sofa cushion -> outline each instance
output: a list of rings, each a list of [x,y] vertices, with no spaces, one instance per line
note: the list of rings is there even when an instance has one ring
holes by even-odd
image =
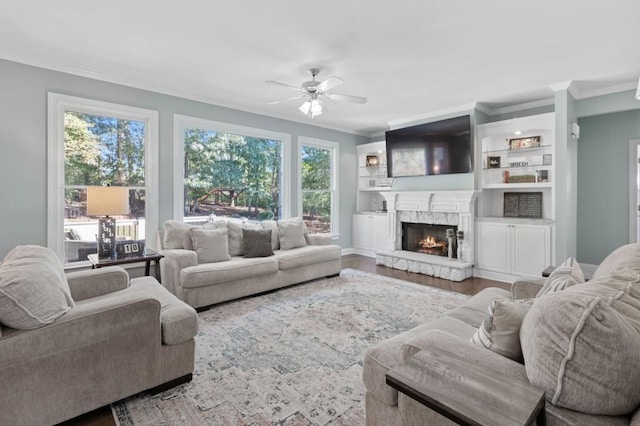
[[[280,236],[278,229],[277,222],[273,220],[266,220],[261,222],[261,226],[266,230],[271,230],[272,232],[271,236],[272,242],[272,250],[276,250],[280,249],[280,244],[279,240]]]
[[[618,248],[608,255],[600,264],[594,273],[592,279],[596,279],[608,276],[623,269],[627,269],[628,271],[632,271],[636,274],[640,274],[640,244],[636,243],[632,243]]]
[[[513,300],[505,299],[503,300],[494,300],[489,306],[484,319],[480,327],[470,340],[473,343],[516,361],[522,361],[522,353],[519,335],[522,322],[525,316],[533,303],[533,299],[527,299]]]
[[[180,285],[184,288],[193,288],[218,284],[244,279],[253,278],[260,280],[262,275],[272,274],[277,273],[278,267],[278,262],[274,257],[256,258],[249,258],[233,257],[228,261],[198,265],[185,268],[180,271]]]
[[[434,320],[377,343],[369,347],[365,354],[363,366],[363,381],[368,392],[373,393],[377,399],[388,405],[396,405],[398,391],[386,384],[385,376],[387,371],[403,363],[403,353],[407,354],[412,350],[416,351],[422,348],[412,338],[418,338],[430,330],[439,330],[468,341],[476,329],[459,320],[446,316]],[[403,345],[408,345],[403,349]]]
[[[294,248],[303,247],[306,245],[305,232],[306,229],[304,223],[301,218],[293,218],[291,219],[281,220],[277,222],[278,230],[279,230],[280,246],[281,250],[289,250]]]
[[[520,334],[527,375],[531,383],[545,390],[548,400],[554,405],[591,414],[606,415],[622,415],[630,413],[640,404],[640,305],[640,280],[629,281],[625,277],[609,276],[592,280],[584,284],[537,298],[523,322]]]
[[[328,246],[305,246],[290,250],[282,250],[275,252],[275,257],[278,261],[278,268],[281,270],[285,270],[292,269],[339,259],[341,255],[341,250],[339,246],[333,245]]]
[[[262,257],[272,256],[274,253],[272,249],[272,243],[271,230],[257,229],[243,229],[243,235],[244,245],[243,254],[245,258]]]
[[[164,234],[162,247],[165,249],[181,249],[194,250],[190,229],[217,229],[221,227],[225,227],[225,222],[219,222],[214,223],[208,222],[201,225],[194,225],[172,220],[166,220],[163,225]]]
[[[545,294],[563,290],[571,286],[585,282],[585,277],[579,264],[575,258],[571,257],[566,260],[552,272],[536,296],[539,297]]]
[[[25,245],[16,247],[7,254],[0,267],[0,322],[10,327],[18,329],[31,329],[38,328],[51,323],[64,314],[75,305],[65,276],[63,266],[56,254],[50,249],[34,245]]]
[[[190,233],[194,248],[198,259],[198,263],[209,263],[230,260],[231,258],[228,251],[228,232],[226,227],[218,229],[202,229],[194,228],[190,229]]]
[[[259,223],[243,222],[231,219],[228,219],[226,223],[227,228],[229,233],[229,254],[232,256],[242,256],[244,248],[243,233],[243,229],[262,229],[262,227]]]
[[[123,291],[133,294],[138,294],[156,299],[160,302],[161,306],[160,320],[161,324],[162,342],[167,345],[176,345],[187,341],[195,337],[198,331],[198,320],[196,311],[190,306],[176,297],[168,291],[152,277],[140,277],[131,280],[131,286]]]
[[[495,287],[491,287],[482,290],[462,305],[452,311],[449,316],[456,318],[470,325],[475,328],[479,328],[483,321],[487,311],[487,307],[495,300],[511,299],[511,292]]]

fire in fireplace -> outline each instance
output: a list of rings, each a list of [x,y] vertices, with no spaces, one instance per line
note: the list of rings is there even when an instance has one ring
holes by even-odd
[[[402,222],[402,250],[406,250],[433,255],[444,256],[448,256],[449,248],[449,242],[447,236],[447,229],[453,229],[453,237],[452,241],[453,245],[452,250],[453,257],[457,259],[457,251],[456,236],[457,226]]]

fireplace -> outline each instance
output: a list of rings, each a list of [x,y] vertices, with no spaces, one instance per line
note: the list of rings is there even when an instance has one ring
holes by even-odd
[[[448,257],[449,253],[449,240],[447,237],[447,230],[452,230],[451,236],[452,242],[452,257],[457,259],[457,251],[456,238],[457,226],[421,223],[402,222],[402,250],[410,251],[432,255]]]

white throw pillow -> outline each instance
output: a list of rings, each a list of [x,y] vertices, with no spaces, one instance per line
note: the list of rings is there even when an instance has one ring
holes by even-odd
[[[492,351],[516,361],[522,361],[522,352],[519,334],[522,322],[525,316],[533,304],[534,298],[528,299],[513,300],[509,299],[499,300],[494,300],[490,305],[483,321],[476,333],[469,339],[472,343],[480,345]]]
[[[244,250],[243,233],[242,229],[248,229],[257,230],[262,229],[262,226],[258,223],[235,221],[237,220],[227,220],[227,228],[229,232],[229,254],[232,256],[242,256]]]
[[[283,250],[287,250],[299,247],[303,247],[306,246],[305,232],[306,228],[301,218],[293,218],[291,219],[279,220],[277,223],[279,234],[280,248]]]
[[[38,328],[51,323],[64,314],[75,305],[71,295],[62,264],[56,254],[48,248],[32,245],[16,246],[5,258],[0,269],[0,322],[10,327],[18,329],[31,329]]]
[[[164,232],[163,245],[163,249],[179,249],[194,250],[193,242],[191,236],[190,229],[217,229],[226,226],[224,221],[210,222],[200,225],[194,225],[172,220],[167,220],[163,225]]]
[[[196,252],[199,264],[206,263],[210,263],[230,260],[231,258],[228,251],[228,232],[226,228],[214,229],[213,230],[192,228],[190,232],[194,248]]]
[[[276,250],[280,249],[280,244],[279,239],[280,237],[278,229],[277,222],[273,220],[266,220],[261,222],[263,229],[267,230],[271,230],[272,246],[272,250]]]
[[[557,268],[552,272],[541,289],[537,294],[536,297],[540,297],[546,294],[560,291],[577,284],[583,283],[585,282],[585,278],[579,263],[572,256],[566,260]]]

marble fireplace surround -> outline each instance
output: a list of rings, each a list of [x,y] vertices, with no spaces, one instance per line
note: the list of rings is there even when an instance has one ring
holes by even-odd
[[[388,237],[395,250],[389,251],[377,251],[376,256],[376,263],[402,270],[406,270],[456,281],[461,281],[471,276],[475,257],[474,249],[475,245],[474,237],[475,205],[477,191],[392,191],[382,193],[386,201],[388,212]],[[464,231],[465,238],[462,247],[462,259],[450,259],[443,257],[401,250],[402,240],[402,222],[422,223],[457,226],[459,230]]]

